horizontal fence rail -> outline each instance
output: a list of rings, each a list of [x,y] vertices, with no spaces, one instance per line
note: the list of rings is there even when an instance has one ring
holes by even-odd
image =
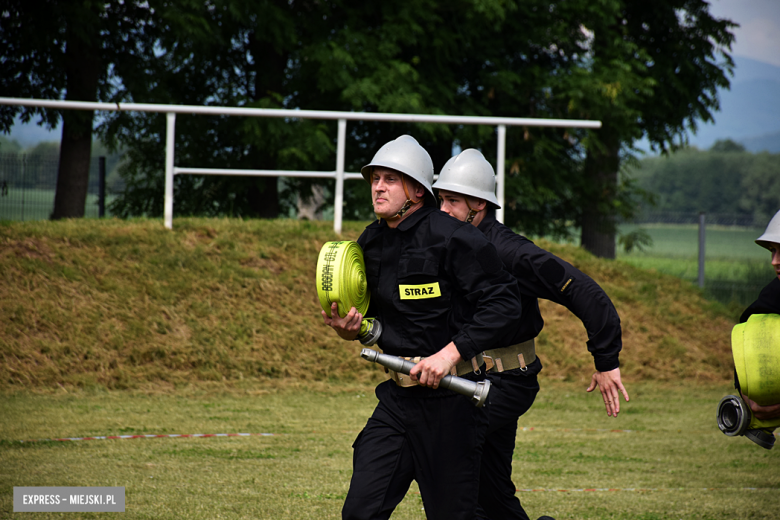
[[[113,103],[28,99],[0,97],[0,104],[4,105],[62,109],[101,111],[125,111],[165,113],[167,121],[166,134],[164,226],[172,230],[173,210],[173,179],[176,174],[278,176],[336,179],[336,186],[334,200],[334,231],[340,235],[342,227],[343,203],[343,180],[363,178],[358,174],[344,172],[345,157],[346,121],[363,121],[481,125],[496,126],[498,140],[496,178],[498,203],[504,207],[505,146],[506,126],[528,126],[597,129],[601,127],[601,121],[477,116],[464,116],[421,114],[401,114],[257,108],[129,103]],[[337,156],[335,172],[317,172],[265,170],[243,170],[200,168],[176,168],[174,152],[176,114],[220,115],[250,117],[268,117],[292,119],[318,119],[338,121]],[[497,220],[503,221],[503,208],[496,211]]]

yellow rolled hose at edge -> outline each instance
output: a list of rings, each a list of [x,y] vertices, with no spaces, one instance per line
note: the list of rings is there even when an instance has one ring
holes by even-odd
[[[381,326],[378,321],[371,318],[364,318],[370,303],[370,293],[367,285],[363,252],[359,245],[353,241],[333,241],[324,243],[319,254],[316,271],[316,282],[317,292],[321,307],[327,314],[331,315],[331,306],[334,302],[338,304],[338,315],[343,318],[353,306],[364,317],[358,337],[362,344],[369,346],[375,344],[381,333]]]
[[[732,331],[732,352],[741,392],[759,405],[765,406],[780,403],[780,314],[756,314],[750,316],[747,322],[736,325]],[[756,419],[740,396],[726,396],[721,400],[718,413],[718,424],[721,430],[729,436],[744,435],[763,447],[770,449],[775,442],[771,432],[780,425],[780,418],[767,420]]]

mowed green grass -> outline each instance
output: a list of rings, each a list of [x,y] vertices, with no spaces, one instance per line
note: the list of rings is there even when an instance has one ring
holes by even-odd
[[[644,229],[653,240],[653,244],[645,253],[635,252],[624,256],[631,257],[657,256],[698,258],[698,225],[650,224],[626,225],[620,227],[620,232],[624,233],[640,229]],[[727,258],[737,260],[758,260],[769,261],[766,251],[754,243],[755,239],[763,233],[763,229],[717,226],[705,226],[706,235],[705,246],[706,259]]]
[[[708,226],[706,230],[705,251],[705,292],[709,297],[727,304],[731,303],[738,307],[743,307],[754,301],[760,291],[775,275],[770,263],[770,254],[755,243],[755,239],[763,233],[763,229],[756,229]],[[636,267],[674,276],[697,283],[698,279],[698,225],[687,225],[646,224],[639,226],[621,226],[621,232],[626,233],[640,228],[646,231],[654,243],[643,251],[624,252],[618,251],[618,259]]]
[[[121,517],[130,519],[299,518],[339,518],[351,473],[352,442],[376,404],[372,388],[354,391],[258,388],[251,385],[227,391],[217,384],[193,386],[170,394],[146,394],[127,391],[38,394],[28,392],[5,395],[0,406],[0,517],[61,518],[60,514],[33,513],[13,514],[12,491],[13,486],[124,486],[127,510]],[[780,449],[765,450],[743,438],[729,438],[718,431],[714,418],[718,400],[731,391],[728,385],[665,385],[654,383],[628,384],[632,402],[622,404],[618,419],[606,417],[600,397],[574,385],[542,381],[542,390],[532,410],[521,419],[514,459],[514,477],[520,499],[533,519],[545,513],[559,519],[774,519],[780,506]],[[20,440],[129,434],[235,433],[274,433],[270,436],[26,442]],[[424,519],[421,498],[414,485],[392,518]],[[98,518],[106,513],[69,513],[67,518]]]

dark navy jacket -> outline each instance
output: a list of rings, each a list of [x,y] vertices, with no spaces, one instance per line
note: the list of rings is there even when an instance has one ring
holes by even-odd
[[[495,247],[473,226],[459,221],[432,207],[424,206],[408,216],[395,228],[389,228],[384,220],[376,221],[367,227],[357,241],[363,250],[368,285],[371,295],[368,315],[377,318],[384,328],[378,345],[385,353],[401,356],[431,356],[453,341],[464,360],[469,359],[500,342],[505,342],[512,332],[517,318],[522,312],[518,287],[513,277],[503,269]]]
[[[516,278],[520,288],[523,313],[517,316],[514,323],[515,330],[511,345],[537,337],[544,324],[539,308],[537,298],[543,298],[565,306],[583,322],[588,334],[587,349],[593,354],[596,370],[603,372],[619,368],[619,353],[622,348],[620,317],[610,299],[596,282],[570,264],[537,246],[530,240],[498,222],[492,213],[488,213],[477,227],[497,249],[506,270]]]
[[[740,318],[740,323],[746,322],[751,314],[780,314],[780,278],[776,278],[768,284],[760,293],[758,299],[749,306],[743,313]]]

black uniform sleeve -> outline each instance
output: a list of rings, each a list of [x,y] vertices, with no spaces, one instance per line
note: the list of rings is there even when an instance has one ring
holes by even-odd
[[[612,370],[619,367],[619,353],[622,349],[621,328],[619,316],[612,302],[603,290],[594,280],[568,263],[523,237],[518,236],[510,253],[502,256],[506,266],[516,278],[522,293],[549,300],[564,306],[580,319],[586,329],[588,337],[587,347],[593,356],[596,369],[602,372]]]
[[[453,233],[447,246],[446,269],[457,288],[457,292],[463,295],[473,310],[473,315],[456,333],[452,339],[463,359],[470,359],[511,334],[514,321],[522,312],[519,291],[515,280],[503,267],[501,260],[494,246],[474,226],[462,226]]]
[[[745,323],[752,314],[780,314],[780,279],[776,278],[760,291],[758,299],[749,306],[743,313],[740,318],[740,323]]]

